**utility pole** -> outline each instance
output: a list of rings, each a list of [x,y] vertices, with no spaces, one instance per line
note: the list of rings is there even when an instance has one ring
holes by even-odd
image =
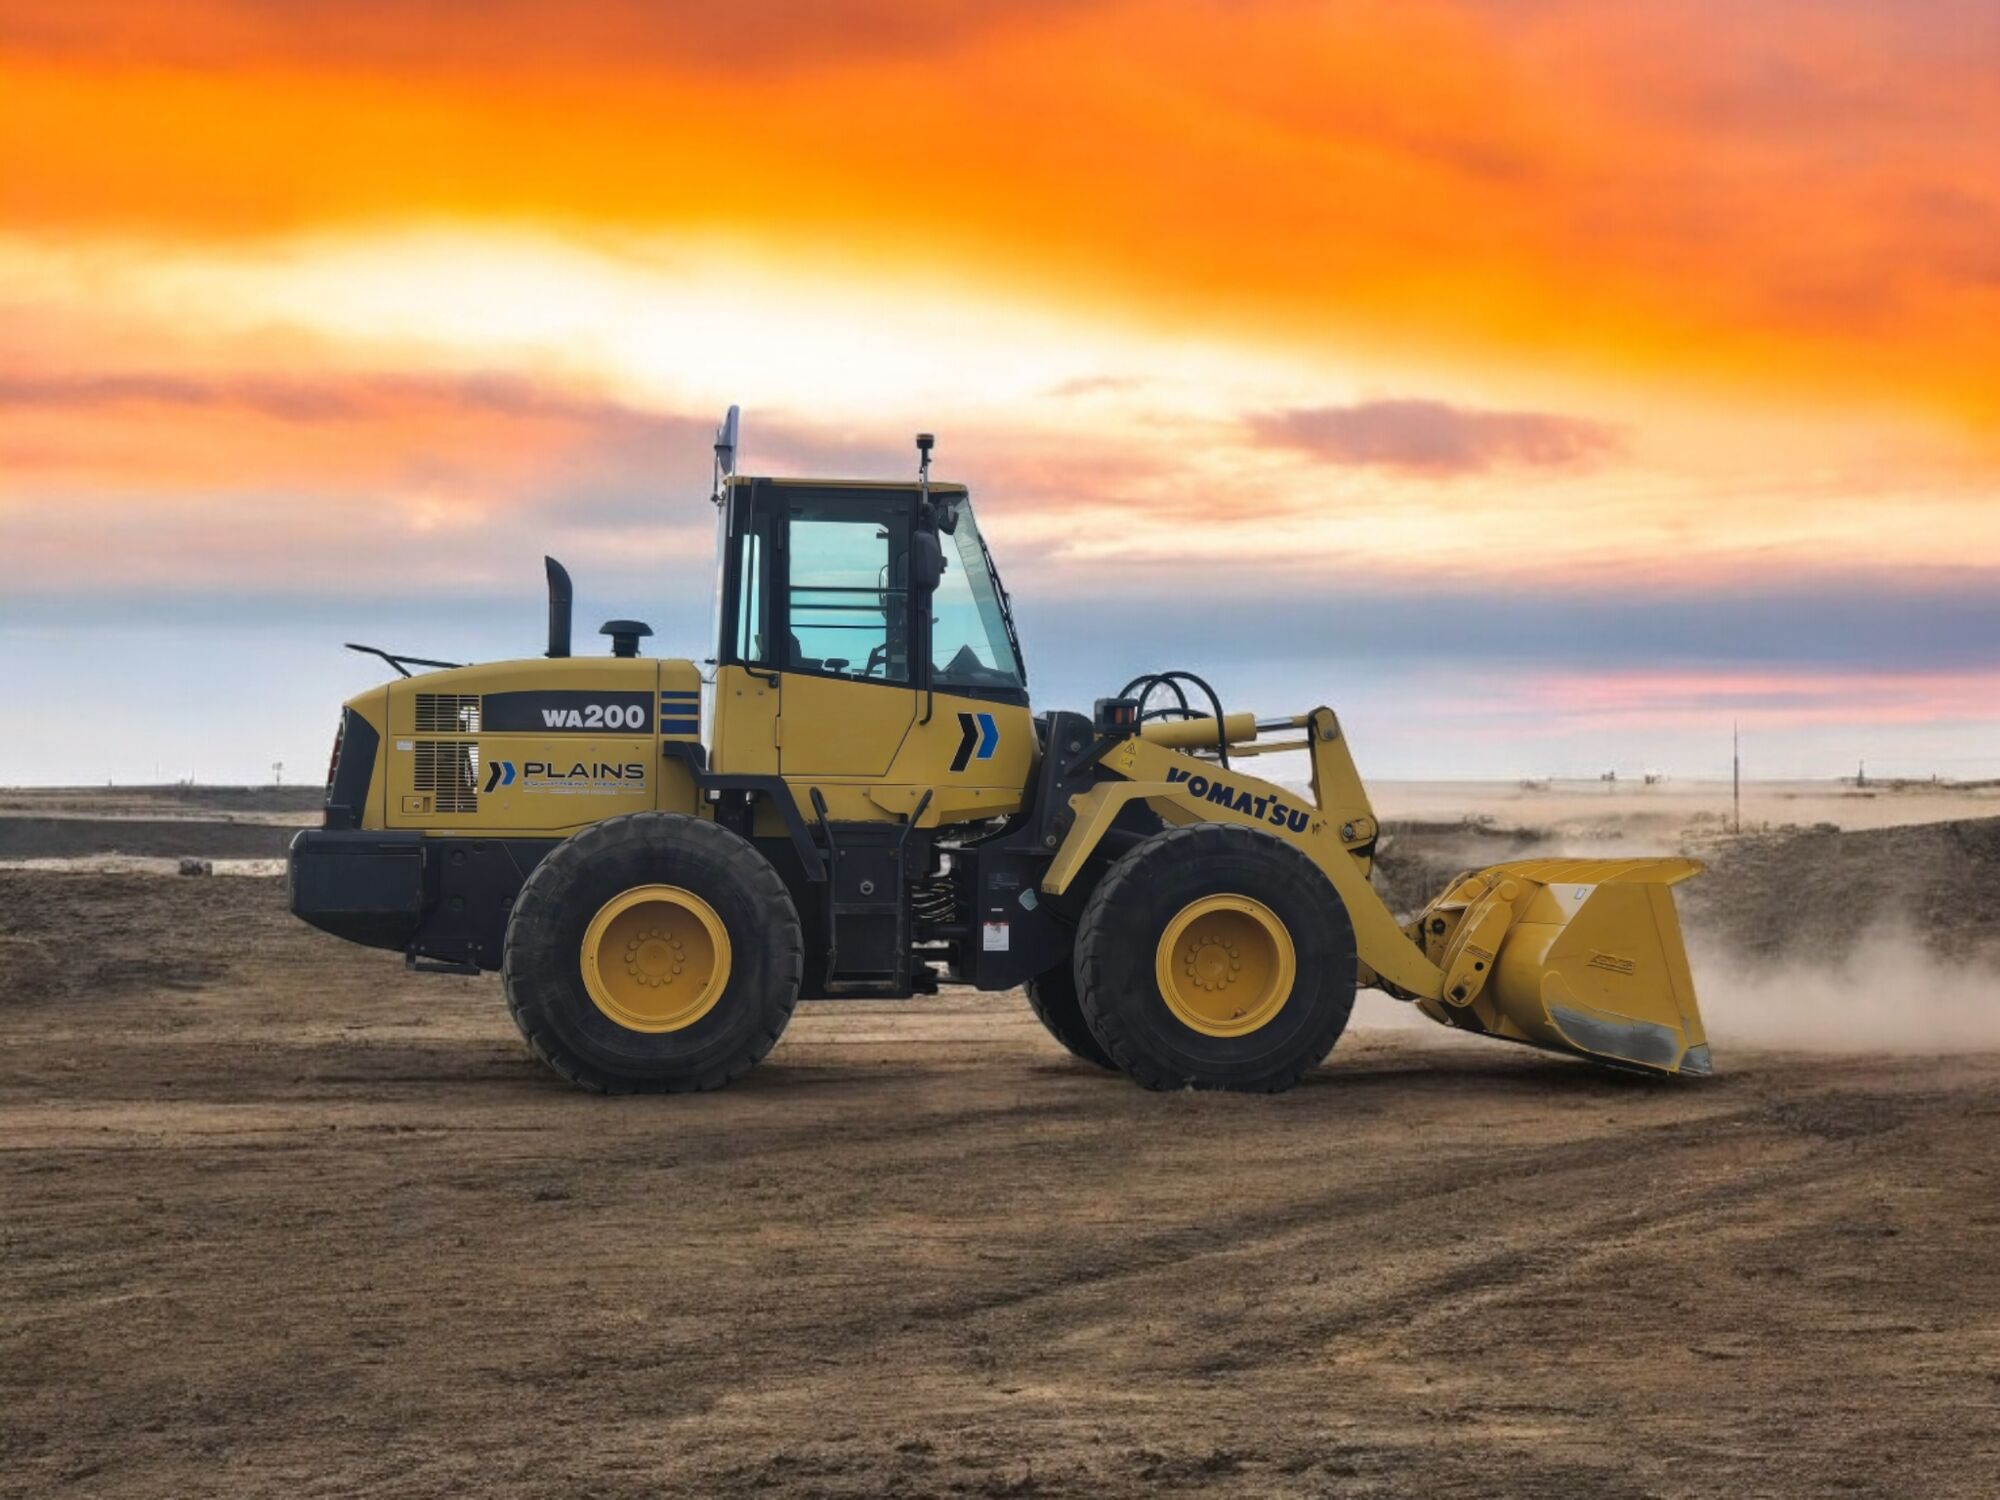
[[[1734,832],[1740,835],[1741,829],[1740,725],[1738,721],[1732,721],[1732,762],[1733,818]]]

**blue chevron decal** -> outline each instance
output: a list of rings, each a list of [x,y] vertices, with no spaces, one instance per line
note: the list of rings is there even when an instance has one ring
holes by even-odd
[[[961,732],[961,738],[949,768],[952,773],[963,772],[972,759],[986,760],[991,758],[997,749],[1000,739],[1000,732],[994,716],[987,712],[959,712],[956,716]]]

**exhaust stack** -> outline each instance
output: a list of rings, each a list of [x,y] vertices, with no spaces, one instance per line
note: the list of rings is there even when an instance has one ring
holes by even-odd
[[[571,633],[573,592],[570,578],[565,567],[552,557],[545,556],[548,596],[548,647],[546,655],[550,658],[568,658],[571,654]]]

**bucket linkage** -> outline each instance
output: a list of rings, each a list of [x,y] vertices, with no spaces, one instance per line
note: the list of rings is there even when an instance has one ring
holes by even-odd
[[[1682,857],[1609,860],[1555,858],[1505,863],[1456,878],[1407,930],[1446,977],[1438,997],[1412,996],[1419,1010],[1442,1024],[1619,1066],[1698,1075],[1711,1072],[1709,1051],[1670,887],[1702,871],[1700,862]]]

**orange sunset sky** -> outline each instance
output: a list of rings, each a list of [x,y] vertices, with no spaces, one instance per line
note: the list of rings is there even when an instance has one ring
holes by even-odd
[[[536,652],[544,549],[577,575],[584,637],[602,614],[649,618],[666,654],[707,654],[710,430],[739,401],[752,472],[905,475],[916,429],[939,432],[938,474],[968,482],[1019,607],[1037,702],[1084,707],[1143,667],[1198,667],[1237,705],[1275,713],[1335,701],[1375,777],[1727,771],[1730,721],[1742,720],[1753,774],[2000,774],[2000,8],[1955,0],[1409,0],[1388,4],[893,1],[838,3],[0,0],[0,677],[7,703],[0,782],[314,775],[340,699],[379,676],[345,639],[460,660]]]

